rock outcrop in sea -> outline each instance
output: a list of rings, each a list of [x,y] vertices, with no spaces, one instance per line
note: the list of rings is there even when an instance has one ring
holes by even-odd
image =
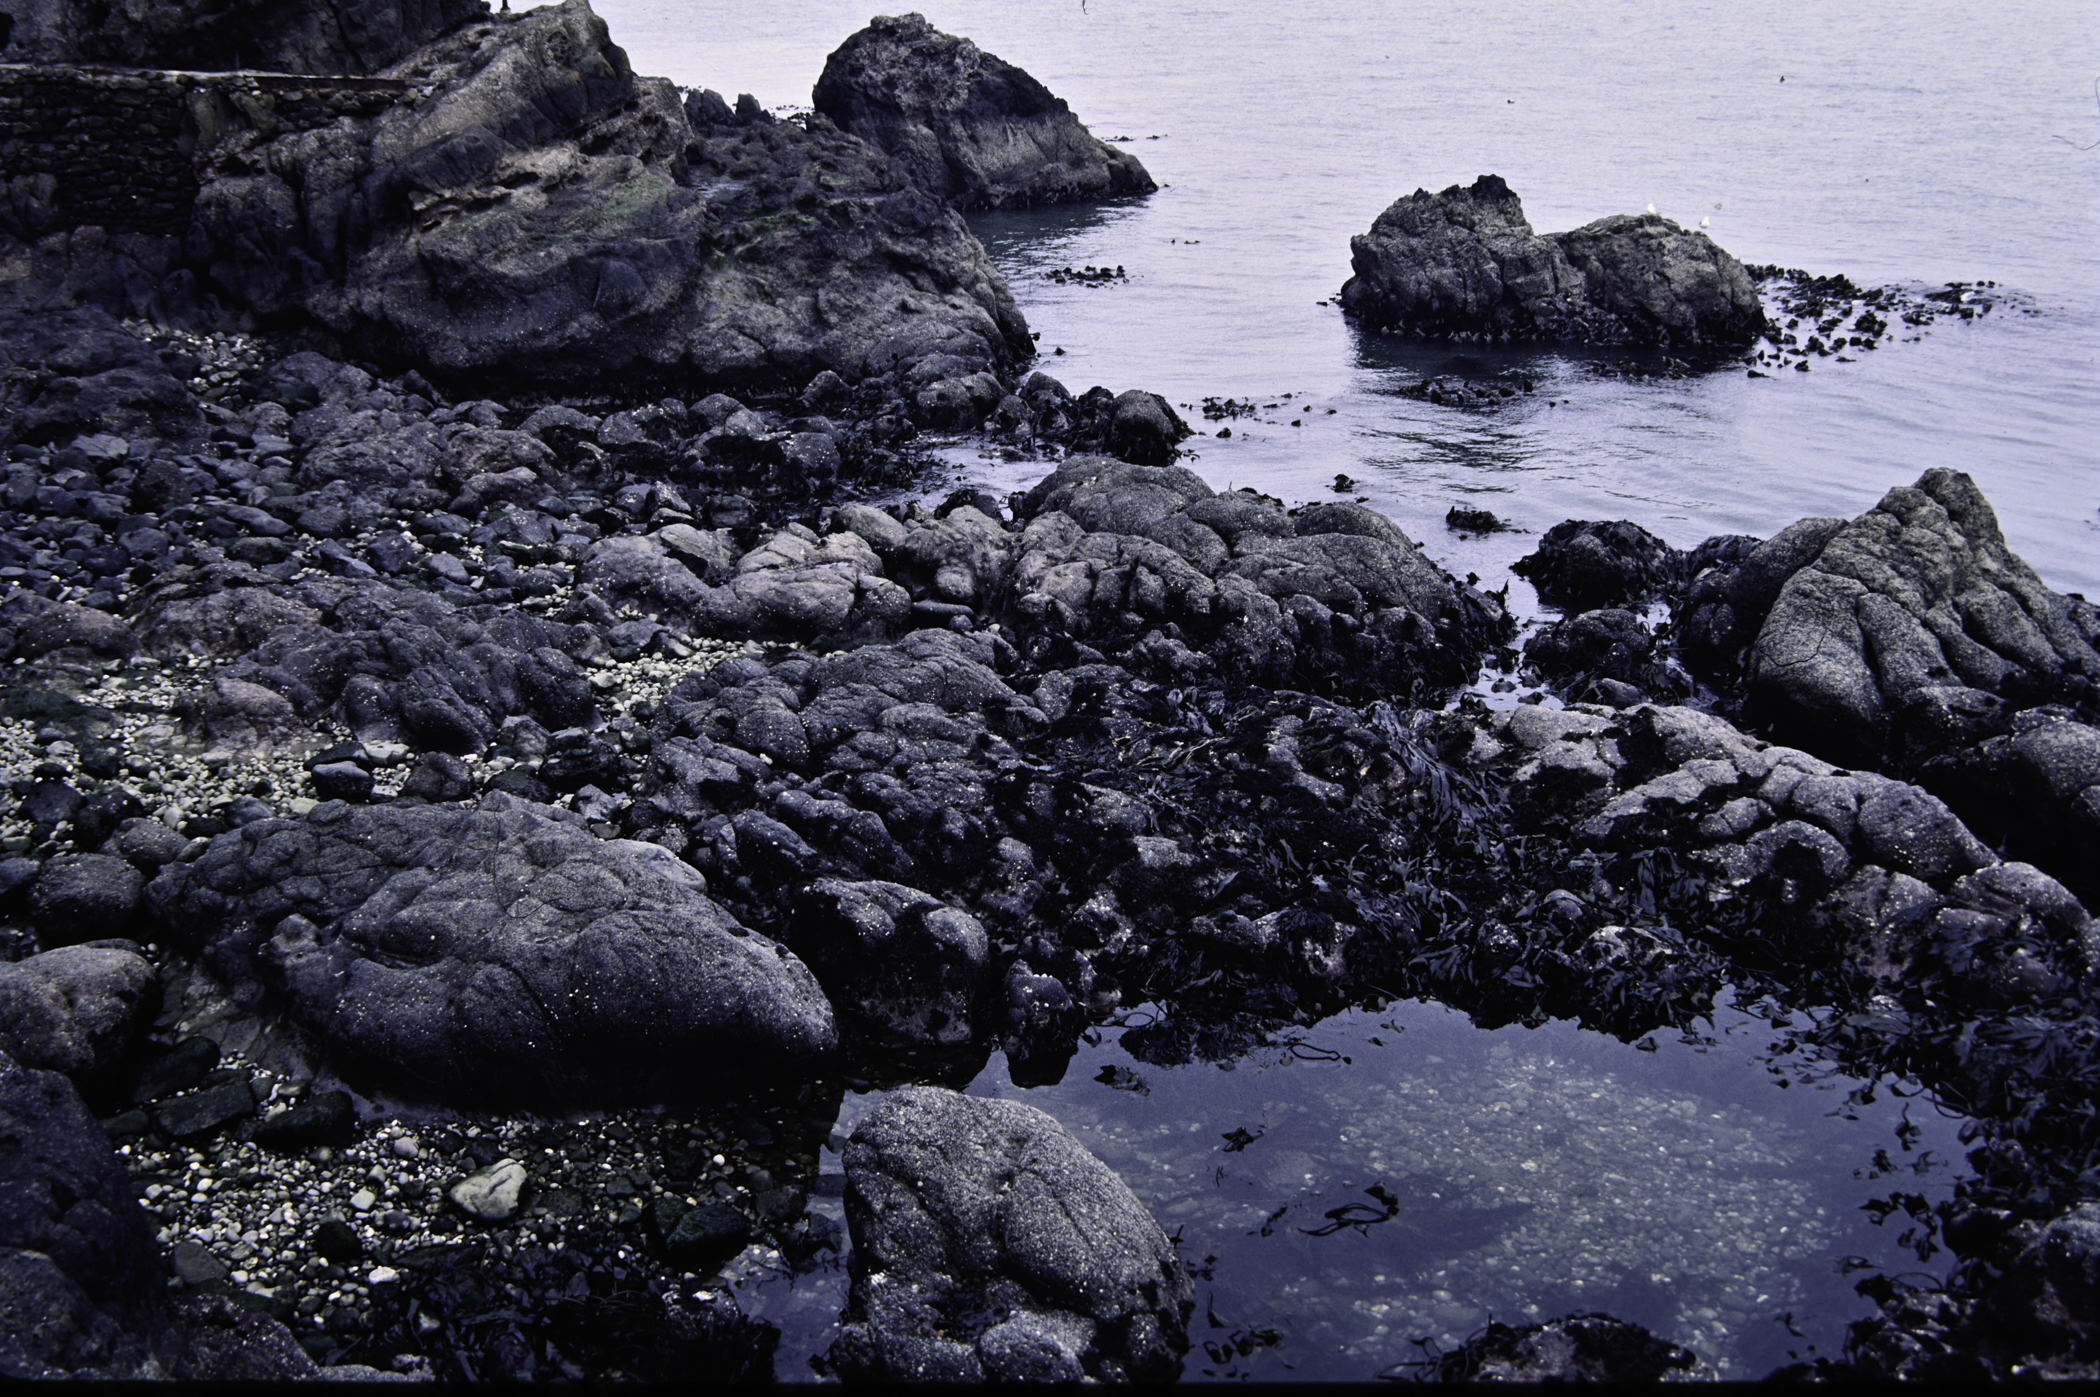
[[[1403,196],[1378,216],[1369,232],[1351,239],[1353,275],[1340,293],[1343,309],[1368,329],[1436,337],[1656,345],[1680,349],[1745,346],[1763,329],[1766,320],[1755,285],[1742,265],[1702,234],[1657,215],[1614,215],[1565,233],[1537,235],[1523,214],[1520,200],[1500,177],[1484,174],[1472,185]]]
[[[695,129],[669,82],[637,77],[584,0],[509,15],[482,14],[383,68],[352,109],[293,110],[301,91],[215,94],[208,83],[172,105],[149,157],[193,171],[186,194],[143,227],[123,210],[92,209],[93,166],[42,118],[70,123],[65,101],[95,107],[95,92],[62,93],[25,112],[25,166],[47,166],[0,215],[9,250],[0,300],[23,307],[75,302],[200,328],[306,324],[338,350],[458,380],[570,387],[680,382],[801,385],[822,370],[856,381],[938,357],[975,369],[1009,367],[1033,354],[1025,323],[983,250],[949,208],[894,176],[880,151],[826,127],[774,122]],[[96,81],[29,69],[9,75],[21,87]],[[130,81],[147,92],[175,81],[150,74]]]
[[[814,109],[842,129],[886,151],[895,169],[913,185],[962,209],[995,209],[1090,201],[1155,192],[1157,187],[1138,159],[1092,136],[1065,104],[1025,71],[977,48],[970,40],[937,31],[921,14],[877,17],[832,53],[813,92]]]

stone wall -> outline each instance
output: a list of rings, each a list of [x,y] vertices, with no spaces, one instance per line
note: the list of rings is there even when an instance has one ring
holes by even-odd
[[[0,65],[0,232],[26,240],[89,224],[126,232],[180,234],[188,225],[202,167],[218,144],[245,130],[263,138],[324,126],[343,116],[365,116],[404,98],[410,87],[395,80],[241,72],[212,73],[54,65]]]

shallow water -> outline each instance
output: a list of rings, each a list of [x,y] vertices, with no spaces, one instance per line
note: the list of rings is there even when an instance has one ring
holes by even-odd
[[[1198,425],[1205,396],[1275,405],[1190,444],[1205,478],[1298,500],[1327,497],[1338,473],[1452,570],[1497,588],[1540,531],[1565,518],[1632,518],[1682,547],[1719,532],[1766,535],[1808,514],[1853,515],[1934,465],[1972,472],[1996,506],[2009,541],[2057,588],[2100,594],[2100,261],[2100,109],[2100,29],[2090,5],[2019,0],[1993,6],[1588,3],[1565,7],[1101,0],[933,0],[929,19],[1032,71],[1105,137],[1126,136],[1164,189],[1143,201],[972,218],[1041,340],[1042,366],[1072,387],[1153,388]],[[1859,1084],[1840,1077],[1778,1089],[1763,1022],[1723,1009],[1705,1046],[1662,1040],[1651,1054],[1565,1024],[1483,1031],[1441,1007],[1412,1003],[1332,1019],[1305,1035],[1350,1063],[1269,1050],[1224,1068],[1135,1064],[1106,1029],[1058,1086],[1017,1092],[997,1056],[971,1089],[1041,1104],[1119,1171],[1201,1265],[1194,1338],[1189,1374],[1368,1378],[1485,1324],[1602,1307],[1694,1348],[1724,1376],[1751,1377],[1840,1342],[1845,1321],[1869,1313],[1855,1267],[1931,1271],[1862,1205],[1896,1190],[1944,1197],[1961,1154],[1954,1126],[1921,1100],[1844,1104]],[[1947,320],[1847,362],[1755,380],[1736,369],[1671,380],[1605,376],[1581,353],[1426,346],[1359,336],[1330,302],[1349,272],[1349,244],[1394,197],[1492,172],[1505,176],[1543,231],[1648,207],[1709,232],[1740,259],[1923,289],[1953,280],[1995,280],[2012,303],[1970,324]],[[594,0],[639,70],[785,107],[804,102],[827,53],[868,18],[868,6],[828,0],[758,9],[717,0]],[[816,1279],[748,1278],[744,1303],[784,1326],[780,1376],[804,1377],[844,1294],[836,1271]],[[1397,394],[1431,372],[1535,382],[1537,392],[1495,409],[1442,408]],[[1025,488],[1045,468],[962,443],[946,450],[962,481]],[[1464,540],[1442,526],[1452,504],[1484,506],[1528,531]],[[1059,267],[1120,266],[1127,275],[1104,287],[1052,280]],[[848,1098],[842,1133],[878,1098]]]
[[[997,1053],[968,1090],[1043,1107],[1120,1174],[1199,1268],[1189,1377],[1364,1379],[1423,1356],[1417,1338],[1449,1348],[1492,1319],[1520,1323],[1601,1308],[1694,1349],[1722,1377],[1755,1378],[1799,1357],[1836,1353],[1845,1322],[1874,1312],[1852,1289],[1864,1271],[1944,1273],[1944,1253],[1922,1260],[1903,1244],[1903,1214],[1878,1227],[1864,1206],[1900,1190],[1939,1202],[1962,1171],[1958,1121],[1884,1088],[1858,1100],[1860,1082],[1769,1051],[1779,1034],[1764,1021],[1727,1007],[1698,1042],[1659,1035],[1646,1050],[1564,1023],[1485,1030],[1437,1004],[1407,1001],[1327,1019],[1294,1042],[1221,1066],[1156,1067],[1131,1059],[1111,1026],[1082,1048],[1058,1086],[1015,1089]],[[777,1370],[783,1381],[809,1377],[808,1357],[828,1346],[845,1279],[836,1272],[792,1282],[783,1275],[744,1286],[743,1304],[784,1328]],[[848,1096],[835,1143],[882,1098]],[[827,1153],[828,1190],[841,1193],[837,1155]]]
[[[2020,0],[1984,8],[1912,3],[1820,8],[1758,3],[1364,6],[1321,1],[1230,6],[1191,0],[932,0],[929,19],[1032,71],[1103,137],[1127,135],[1163,190],[1119,206],[978,217],[976,222],[1041,340],[1045,368],[1072,386],[1149,387],[1177,403],[1296,394],[1278,425],[1202,442],[1195,467],[1216,485],[1251,484],[1291,500],[1322,497],[1338,472],[1454,570],[1499,586],[1534,534],[1461,541],[1441,524],[1451,503],[1481,504],[1535,532],[1568,517],[1630,517],[1682,547],[1722,531],[1766,535],[1807,514],[1854,514],[1935,464],[1971,471],[1997,507],[2010,542],[2056,587],[2100,594],[2100,260],[2100,152],[2076,149],[2100,140],[2100,28],[2086,3]],[[1543,391],[1511,409],[1479,413],[1395,398],[1392,389],[1463,356],[1360,339],[1329,300],[1349,274],[1349,244],[1394,197],[1494,172],[1511,182],[1536,228],[1556,230],[1647,206],[1709,232],[1740,259],[1850,275],[1862,284],[1997,280],[2033,309],[1932,327],[1921,339],[1764,381],[1735,372],[1643,384],[1593,376],[1577,358],[1545,352],[1522,362]],[[782,105],[804,103],[828,52],[869,18],[869,6],[837,0],[758,8],[709,0],[597,0],[638,70]],[[1052,268],[1121,264],[1129,281],[1097,287],[1047,281]],[[1004,488],[1032,481],[1041,467],[970,462],[970,474]]]

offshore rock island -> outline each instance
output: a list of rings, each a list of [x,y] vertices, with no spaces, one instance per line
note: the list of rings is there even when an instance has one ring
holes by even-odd
[[[1470,187],[1453,186],[1435,195],[1421,189],[1386,208],[1367,233],[1350,241],[1355,274],[1343,288],[1340,301],[1347,312],[1372,329],[1441,337],[1700,347],[1748,345],[1766,326],[1756,286],[1743,266],[1704,235],[1656,215],[1614,215],[1564,234],[1534,234],[1517,197],[1498,176],[1483,175]]]
[[[1675,549],[1632,520],[1564,522],[1518,568],[1561,615],[1519,648],[1510,610],[1360,503],[1290,505],[1179,465],[1189,424],[1144,388],[1072,390],[1041,370],[1022,311],[958,210],[1145,195],[1154,182],[1029,75],[914,17],[879,18],[833,53],[806,118],[637,75],[584,0],[508,15],[453,3],[277,0],[133,11],[39,0],[1,26],[0,482],[0,842],[0,1371],[11,1377],[770,1380],[781,1331],[719,1280],[747,1260],[847,1279],[823,1371],[848,1380],[1161,1381],[1181,1373],[1201,1269],[1117,1173],[1043,1110],[961,1093],[998,1051],[1014,1087],[1057,1083],[1094,1027],[1147,1003],[1121,1042],[1144,1063],[1221,1062],[1344,1009],[1420,996],[1497,1025],[1566,1017],[1629,1042],[1698,1022],[1726,984],[1830,1012],[1796,1033],[1851,1072],[1909,1074],[1976,1121],[1972,1172],[1931,1220],[1965,1263],[1945,1290],[1875,1275],[1877,1314],[1795,1376],[2093,1375],[2100,1216],[2092,1185],[2100,776],[2100,612],[2012,555],[1972,480],[1935,469],[1862,515]],[[1499,179],[1399,201],[1359,240],[1346,307],[1364,323],[1427,334],[1739,348],[1766,325],[1749,274],[1703,236],[1648,216],[1539,237]],[[1574,1312],[1483,1330],[1434,1375],[1643,1378],[1697,1370],[1701,1356],[1611,1315]],[[918,436],[971,433],[1044,463],[1032,489],[878,508],[867,501],[932,478]],[[1471,687],[1490,671],[1536,680],[1530,701],[1493,711]],[[812,1204],[827,1147],[842,1159],[844,1232]],[[835,1136],[849,1089],[886,1099]],[[1387,1192],[1381,1222],[1432,1204]]]

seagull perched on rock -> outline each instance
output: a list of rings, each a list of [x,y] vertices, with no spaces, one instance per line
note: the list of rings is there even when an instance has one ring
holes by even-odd
[[[1651,201],[1646,207],[1647,213],[1653,215],[1657,213],[1657,209]]]

